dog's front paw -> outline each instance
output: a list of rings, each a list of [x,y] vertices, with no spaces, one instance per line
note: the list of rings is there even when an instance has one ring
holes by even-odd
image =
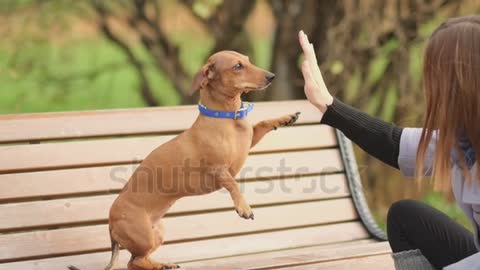
[[[168,264],[164,264],[160,267],[162,268],[158,268],[161,270],[170,269],[179,269],[180,267],[179,265],[170,263]]]
[[[235,209],[239,216],[245,219],[250,219],[254,220],[254,215],[252,210],[250,206],[246,203],[241,203],[241,204],[235,207]]]
[[[289,115],[282,117],[282,119],[280,121],[280,126],[290,126],[294,124],[298,119],[300,114],[300,112],[295,112],[297,113]]]

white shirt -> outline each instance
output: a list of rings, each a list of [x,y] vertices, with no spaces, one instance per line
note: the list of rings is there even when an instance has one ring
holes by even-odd
[[[473,165],[471,171],[473,178],[472,184],[467,184],[460,168],[456,165],[453,166],[451,179],[453,192],[456,200],[459,206],[464,212],[469,219],[474,229],[474,241],[477,248],[480,252],[480,242],[479,238],[480,224],[480,186],[477,173],[476,164]],[[415,176],[416,155],[422,131],[422,128],[404,128],[401,135],[398,162],[400,170],[404,176],[411,177]],[[443,268],[449,270],[480,270],[480,253],[476,253],[458,262]],[[433,159],[435,150],[435,138],[432,138],[425,155],[424,175],[431,175]]]

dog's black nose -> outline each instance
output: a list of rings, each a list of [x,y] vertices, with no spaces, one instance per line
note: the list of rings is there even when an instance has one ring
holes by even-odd
[[[269,82],[272,82],[274,80],[275,76],[276,75],[272,73],[268,73],[266,76],[266,80]]]

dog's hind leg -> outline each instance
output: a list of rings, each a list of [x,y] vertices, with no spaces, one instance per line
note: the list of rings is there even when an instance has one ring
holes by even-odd
[[[121,245],[131,252],[132,256],[128,264],[128,270],[152,270],[171,269],[180,268],[175,264],[168,264],[156,262],[150,259],[149,255],[155,251],[163,242],[163,226],[160,219],[157,223],[151,223],[145,215],[142,219],[137,219],[136,222],[124,223],[126,227],[124,232],[120,232],[121,227],[117,225],[123,226],[123,224],[117,224],[113,234],[121,233],[121,237],[122,241]]]

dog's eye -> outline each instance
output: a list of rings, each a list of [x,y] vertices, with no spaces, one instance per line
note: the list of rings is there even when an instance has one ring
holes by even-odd
[[[236,64],[233,68],[234,70],[238,71],[243,69],[245,67],[240,63]]]

